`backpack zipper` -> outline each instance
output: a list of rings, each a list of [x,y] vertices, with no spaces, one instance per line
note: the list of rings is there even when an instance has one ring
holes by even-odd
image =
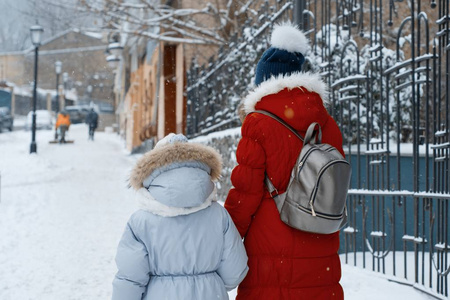
[[[298,175],[302,169],[303,167],[303,165],[305,161],[312,152],[317,150],[319,149],[312,147],[314,148],[311,148],[307,151],[302,159],[298,164],[299,167],[297,172],[296,173],[297,177]]]
[[[317,212],[317,214],[315,211],[313,215],[313,210],[308,209],[302,206],[297,204],[297,208],[298,208],[304,212],[311,214],[313,216],[318,216],[326,219],[333,220],[337,220],[341,219],[343,214],[339,215],[329,215]]]
[[[298,166],[301,168],[298,168],[297,175],[299,174],[303,167],[303,165],[305,161],[313,151],[319,150],[318,148],[312,147],[313,148],[309,149],[307,153],[305,153],[304,157],[302,159],[298,164]],[[330,152],[333,151],[334,147],[331,146],[327,149],[322,151]]]
[[[315,218],[316,215],[313,205],[312,201],[310,201],[309,204],[311,208],[311,212],[312,216],[314,216]]]
[[[343,213],[338,215],[331,215],[318,212],[315,212],[315,210],[313,215],[312,210],[305,207],[300,204],[290,201],[286,199],[286,203],[287,202],[301,210],[313,216],[317,216],[331,220],[337,220],[341,219],[344,214],[347,215],[346,205]]]
[[[334,164],[343,163],[344,163],[348,165],[350,164],[345,160],[341,160],[337,161],[332,161],[327,164],[323,167],[319,173],[318,180],[317,178],[316,183],[313,191],[310,197],[310,201],[309,203],[312,209],[312,211],[314,211],[313,208],[315,198],[317,193],[320,180],[325,170],[330,166]],[[314,213],[315,215],[315,212]]]

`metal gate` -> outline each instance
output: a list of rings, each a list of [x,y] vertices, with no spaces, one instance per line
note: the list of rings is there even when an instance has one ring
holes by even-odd
[[[347,156],[353,166],[353,178],[348,203],[350,215],[348,227],[343,231],[342,248],[346,262],[391,275],[429,293],[448,296],[449,250],[449,156],[449,65],[448,52],[450,48],[449,33],[449,1],[335,1],[310,1],[303,15],[303,25],[312,29],[310,37],[314,42],[313,50],[318,56],[320,71],[329,84],[331,93],[330,111],[339,123],[346,143]]]

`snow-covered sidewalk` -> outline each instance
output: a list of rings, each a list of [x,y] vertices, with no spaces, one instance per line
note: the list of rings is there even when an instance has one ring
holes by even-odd
[[[137,157],[124,152],[123,141],[115,134],[97,132],[94,142],[87,140],[88,130],[85,124],[70,127],[69,136],[76,143],[61,145],[47,143],[53,136],[53,131],[37,131],[38,155],[29,155],[31,132],[17,131],[0,133],[0,300],[7,300],[70,300],[109,299],[111,295],[111,283],[116,271],[114,260],[116,247],[128,218],[136,208],[132,193],[127,187],[127,175]],[[415,300],[431,298],[410,287],[390,282],[383,276],[361,269],[343,265],[343,276],[342,283],[347,299],[402,299]],[[234,290],[229,297],[234,298]]]

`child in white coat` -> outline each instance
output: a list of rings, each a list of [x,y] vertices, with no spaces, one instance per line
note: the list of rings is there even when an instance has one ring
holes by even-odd
[[[199,144],[190,143],[183,135],[170,134],[158,143],[155,148],[139,159],[131,174],[130,185],[137,190],[137,196],[142,208],[131,216],[118,247],[116,259],[118,271],[113,283],[113,300],[154,299],[191,299],[195,300],[228,299],[227,291],[236,287],[244,278],[248,270],[246,253],[239,234],[229,215],[223,207],[215,201],[215,182],[220,176],[222,164],[220,155],[212,148]]]

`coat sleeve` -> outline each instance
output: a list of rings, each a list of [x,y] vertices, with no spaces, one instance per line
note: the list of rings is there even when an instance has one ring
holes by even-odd
[[[241,236],[245,237],[253,216],[256,212],[261,202],[265,190],[264,185],[266,155],[263,147],[261,143],[264,137],[258,129],[257,121],[254,113],[246,118],[242,127],[242,137],[238,145],[236,153],[236,157],[238,165],[233,169],[231,176],[231,180],[233,187],[229,192],[225,203],[225,207],[229,213]]]
[[[248,271],[247,263],[248,259],[242,240],[228,213],[225,210],[224,231],[224,247],[221,261],[219,266],[217,272],[222,279],[227,290],[229,291],[235,288],[245,277]]]
[[[116,258],[116,262],[118,271],[113,282],[113,300],[127,300],[142,299],[142,295],[145,293],[147,285],[150,279],[150,274],[148,258],[148,254],[145,246],[141,240],[136,236],[130,219],[124,232],[118,247]]]

